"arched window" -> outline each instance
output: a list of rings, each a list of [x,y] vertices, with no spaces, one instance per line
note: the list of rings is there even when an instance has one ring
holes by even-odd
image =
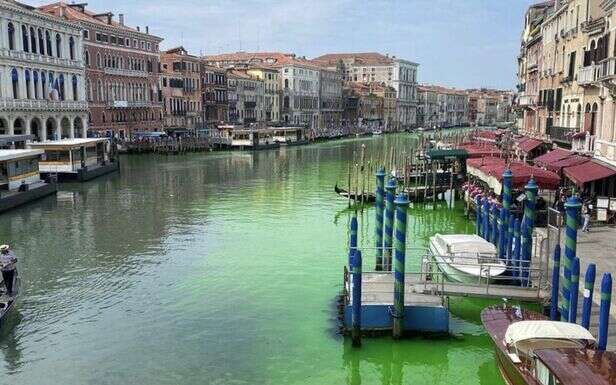
[[[102,65],[100,53],[97,53],[97,66],[99,69],[102,68]]]
[[[30,36],[31,50],[33,53],[37,53],[36,40],[36,35],[35,31],[33,27],[31,27],[30,30]]]
[[[49,94],[51,94],[52,90],[57,90],[57,81],[54,85],[54,77],[52,72],[49,72],[48,75],[48,82]],[[49,99],[53,99],[51,96]]]
[[[78,81],[76,76],[74,74],[72,77],[72,84],[73,100],[77,101],[78,99]]]
[[[42,32],[39,28],[37,32],[38,36],[38,41],[39,53],[42,55],[46,54],[45,53],[45,45]]]
[[[85,50],[85,62],[86,66],[90,67],[90,60],[89,51],[87,50]]]
[[[62,56],[62,50],[61,45],[62,43],[61,38],[59,34],[56,34],[56,56],[59,58],[63,57]]]
[[[30,88],[31,80],[30,76],[30,72],[29,70],[25,70],[25,81],[26,95],[26,99],[30,99],[31,97]]]
[[[42,93],[41,98],[43,99],[47,99],[47,95],[48,95],[46,79],[47,79],[46,73],[43,70],[41,73],[41,87]]]
[[[29,52],[29,39],[27,30],[26,26],[22,25],[21,29],[22,29],[23,52]]]
[[[10,50],[14,50],[15,48],[15,32],[13,23],[8,22],[8,36],[9,42],[8,40]]]
[[[65,100],[65,92],[64,75],[62,74],[60,74],[58,80],[58,87],[59,99],[61,100]]]
[[[70,58],[71,60],[75,60],[75,46],[74,39],[75,38],[71,37],[69,39],[69,52]]]
[[[152,62],[149,58],[147,64],[147,71],[151,73],[152,71],[153,73],[153,69]]]
[[[37,71],[33,71],[33,75],[34,93],[34,99],[38,99],[40,98],[39,93],[38,84],[39,80],[39,76]]]
[[[50,33],[49,31],[45,31],[46,47],[46,53],[48,56],[52,56],[52,45]]]
[[[12,89],[13,93],[13,98],[18,100],[19,96],[19,78],[17,70],[14,67],[11,72]]]

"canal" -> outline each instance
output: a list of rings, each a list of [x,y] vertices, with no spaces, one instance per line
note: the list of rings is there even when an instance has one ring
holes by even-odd
[[[361,139],[352,139],[271,151],[197,154],[163,157],[150,155],[123,157],[121,173],[80,185],[63,185],[58,195],[0,216],[0,243],[10,243],[18,253],[22,292],[17,306],[0,332],[0,382],[10,384],[312,384],[502,384],[489,342],[479,322],[479,311],[487,302],[453,301],[452,337],[444,338],[417,337],[395,343],[389,338],[365,339],[361,350],[353,349],[336,331],[335,295],[340,292],[349,214],[346,201],[333,194],[334,182],[345,183],[348,160],[365,143],[369,154],[411,139],[407,134]],[[464,219],[460,204],[453,209],[439,203],[436,208],[421,205],[411,208],[408,237],[413,246],[425,246],[429,236],[436,232],[473,232],[473,224]],[[373,246],[373,209],[360,213],[360,245]]]

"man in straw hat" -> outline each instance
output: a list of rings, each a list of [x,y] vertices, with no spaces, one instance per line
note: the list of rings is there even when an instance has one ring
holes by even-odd
[[[6,287],[8,296],[13,294],[13,286],[17,259],[14,254],[10,249],[9,245],[0,245],[0,269],[4,283]]]

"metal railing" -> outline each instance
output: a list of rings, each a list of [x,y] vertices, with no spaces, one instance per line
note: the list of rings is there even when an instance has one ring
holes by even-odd
[[[107,67],[105,68],[104,69],[104,73],[110,75],[122,76],[135,77],[148,77],[149,73],[145,71],[137,70],[124,69],[120,68],[115,68]]]
[[[77,109],[82,110],[87,109],[87,102],[83,101],[57,101],[43,100],[23,99],[11,100],[5,99],[0,101],[0,108],[5,109],[39,109],[48,110],[52,109],[73,110]]]
[[[575,129],[568,127],[563,127],[553,126],[546,129],[547,133],[552,140],[563,143],[571,144],[573,134]]]

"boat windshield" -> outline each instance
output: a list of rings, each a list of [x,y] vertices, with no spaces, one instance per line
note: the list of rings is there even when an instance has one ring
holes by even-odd
[[[535,338],[537,339],[528,339],[515,343],[513,346],[519,357],[530,357],[534,350],[543,349],[572,348],[583,349],[586,345],[586,341],[567,339]]]

